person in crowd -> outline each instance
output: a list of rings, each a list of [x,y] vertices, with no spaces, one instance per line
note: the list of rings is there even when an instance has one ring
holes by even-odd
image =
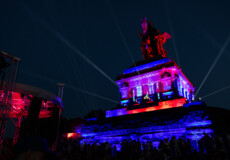
[[[124,139],[121,143],[119,151],[118,151],[116,146],[120,144],[112,145],[107,142],[101,143],[96,142],[91,144],[86,144],[80,143],[80,139],[61,139],[57,151],[53,152],[49,150],[46,140],[40,137],[29,137],[15,145],[12,151],[13,146],[9,144],[12,141],[8,141],[5,150],[5,154],[0,155],[1,160],[60,160],[124,160],[153,160],[157,159],[167,160],[180,159],[187,160],[208,159],[212,159],[225,160],[230,159],[230,146],[229,148],[230,140],[230,136],[218,136],[213,134],[209,135],[205,133],[203,137],[199,142],[199,148],[195,148],[192,144],[190,139],[184,139],[180,138],[178,139],[175,137],[162,139],[159,144],[158,148],[152,146],[152,141],[142,142],[142,143],[138,140]],[[3,156],[8,154],[13,154],[13,156]]]
[[[46,140],[44,138],[37,136],[31,136],[29,137],[28,137],[21,142],[18,143],[15,149],[15,153],[16,153],[14,158],[12,159],[19,160],[55,160],[56,158],[56,154],[50,150],[48,149],[48,145]]]

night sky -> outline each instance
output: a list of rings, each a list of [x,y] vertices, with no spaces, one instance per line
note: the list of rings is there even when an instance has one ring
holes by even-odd
[[[173,58],[194,86],[198,89],[213,63],[219,54],[219,59],[207,78],[197,97],[202,97],[207,95],[212,92],[230,85],[230,44],[226,43],[224,51],[219,53],[230,35],[230,1],[226,0],[211,0],[207,1],[195,0],[190,0],[186,1],[182,0],[171,1],[167,0],[160,1],[114,0],[70,0],[66,1],[60,0],[38,0],[36,1],[0,0],[0,50],[1,50],[21,58],[17,79],[17,82],[32,85],[49,91],[54,93],[58,92],[57,82],[65,83],[63,102],[65,108],[63,114],[66,118],[82,117],[90,111],[94,109],[101,109],[105,110],[116,107],[116,103],[85,93],[88,92],[119,102],[119,94],[118,87],[110,80],[95,68],[95,65],[113,80],[125,69],[132,65],[133,61],[139,61],[143,59],[141,48],[141,38],[137,35],[137,30],[141,31],[141,19],[145,17],[152,22],[153,26],[159,29],[160,32],[167,32],[174,37],[164,43],[164,47],[168,52],[168,57]],[[230,109],[229,103],[230,87],[223,91],[203,99],[208,105]],[[90,61],[86,61],[87,57]]]

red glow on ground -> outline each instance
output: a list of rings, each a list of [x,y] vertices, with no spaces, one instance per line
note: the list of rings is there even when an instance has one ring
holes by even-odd
[[[149,102],[145,102],[148,103],[153,103],[153,101],[147,101]]]
[[[71,139],[80,138],[82,136],[78,133],[67,133],[67,139]]]

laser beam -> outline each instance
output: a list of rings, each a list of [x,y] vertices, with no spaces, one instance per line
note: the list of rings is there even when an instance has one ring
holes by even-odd
[[[223,91],[229,88],[230,88],[230,85],[227,86],[222,88],[208,94],[200,98],[202,98],[203,99],[218,93]]]
[[[109,8],[112,16],[115,22],[115,24],[119,32],[123,42],[132,61],[132,62],[136,68],[136,65],[133,57],[129,47],[127,43],[126,38],[125,38],[120,26],[118,21],[114,13],[112,6],[110,2],[110,0],[106,0],[108,8]],[[138,74],[140,73],[138,72],[140,71],[136,70]]]
[[[226,41],[221,49],[219,53],[212,64],[209,70],[204,78],[197,91],[195,95],[195,98],[196,96],[199,92],[201,88],[205,82],[208,77],[215,66],[217,62],[227,46],[230,40],[230,36],[229,35]]]
[[[168,4],[167,0],[164,0],[166,10],[168,23],[169,24],[169,28],[172,35],[172,40],[174,49],[176,56],[177,62],[179,67],[181,67],[179,58],[178,53],[177,45],[176,44],[175,35],[173,29],[171,20],[169,10]]]
[[[119,102],[112,100],[108,98],[106,98],[97,94],[83,90],[79,88],[77,88],[73,86],[66,84],[65,85],[65,86],[73,89],[87,94],[100,98],[114,103],[119,104]]]
[[[100,98],[106,100],[107,100],[114,103],[119,104],[119,102],[113,100],[105,97],[103,96],[101,96],[97,94],[84,90],[68,84],[65,84],[65,86],[78,91],[94,96],[98,98]],[[47,81],[49,81],[49,82],[57,84],[59,82],[57,81],[56,81],[45,76],[43,76],[29,72],[25,70],[21,70],[22,72],[23,73],[24,73],[31,76]]]
[[[208,30],[206,30],[197,24],[193,23],[195,22],[191,23],[189,20],[188,22],[189,24],[194,26],[194,28],[201,32],[203,35],[207,37],[207,38],[213,45],[214,46],[218,49],[220,49],[222,47],[220,43],[210,35],[211,34],[206,31]],[[228,51],[226,50],[225,49],[225,53],[228,57],[229,59],[230,57],[230,55]]]
[[[39,16],[32,12],[29,8],[24,5],[24,7],[28,13],[29,13],[35,17],[36,17],[39,22],[48,30],[62,42],[68,46],[70,48],[76,53],[89,64],[93,67],[100,73],[110,81],[116,86],[119,87],[108,75],[93,62],[87,57],[71,43],[63,36],[58,32],[56,31],[47,23]]]

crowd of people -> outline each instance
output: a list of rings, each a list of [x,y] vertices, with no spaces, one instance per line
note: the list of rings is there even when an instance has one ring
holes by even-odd
[[[174,136],[170,139],[166,139],[162,140],[157,148],[153,146],[151,141],[147,141],[146,143],[142,143],[138,140],[125,139],[121,142],[121,146],[120,151],[117,150],[116,145],[112,145],[107,142],[99,144],[98,143],[88,144],[81,144],[73,140],[66,141],[61,144],[65,146],[60,148],[59,155],[61,159],[65,159],[78,160],[78,159],[85,160],[92,160],[90,159],[99,160],[153,160],[159,160],[157,159],[167,160],[180,159],[187,160],[208,159],[206,160],[212,159],[225,160],[230,159],[230,136],[226,136],[222,137],[213,135],[210,136],[204,133],[203,138],[197,142],[197,147],[194,147],[189,139],[185,139],[187,140],[181,138],[177,139]]]
[[[5,160],[11,159],[22,160],[24,159],[29,160],[84,160],[127,160],[168,160],[181,159],[186,160],[211,159],[226,160],[230,159],[230,136],[228,135],[223,137],[212,135],[210,136],[204,133],[203,138],[197,142],[197,146],[192,145],[190,140],[181,138],[177,139],[174,136],[170,139],[165,139],[160,142],[158,147],[154,147],[151,141],[147,141],[146,143],[142,143],[138,140],[125,139],[120,143],[121,148],[116,148],[118,147],[107,142],[103,143],[81,144],[79,139],[61,139],[59,143],[55,152],[48,148],[45,140],[41,138],[34,137],[30,138],[14,147],[8,143],[8,149],[6,149],[5,155],[0,157],[0,159]]]

